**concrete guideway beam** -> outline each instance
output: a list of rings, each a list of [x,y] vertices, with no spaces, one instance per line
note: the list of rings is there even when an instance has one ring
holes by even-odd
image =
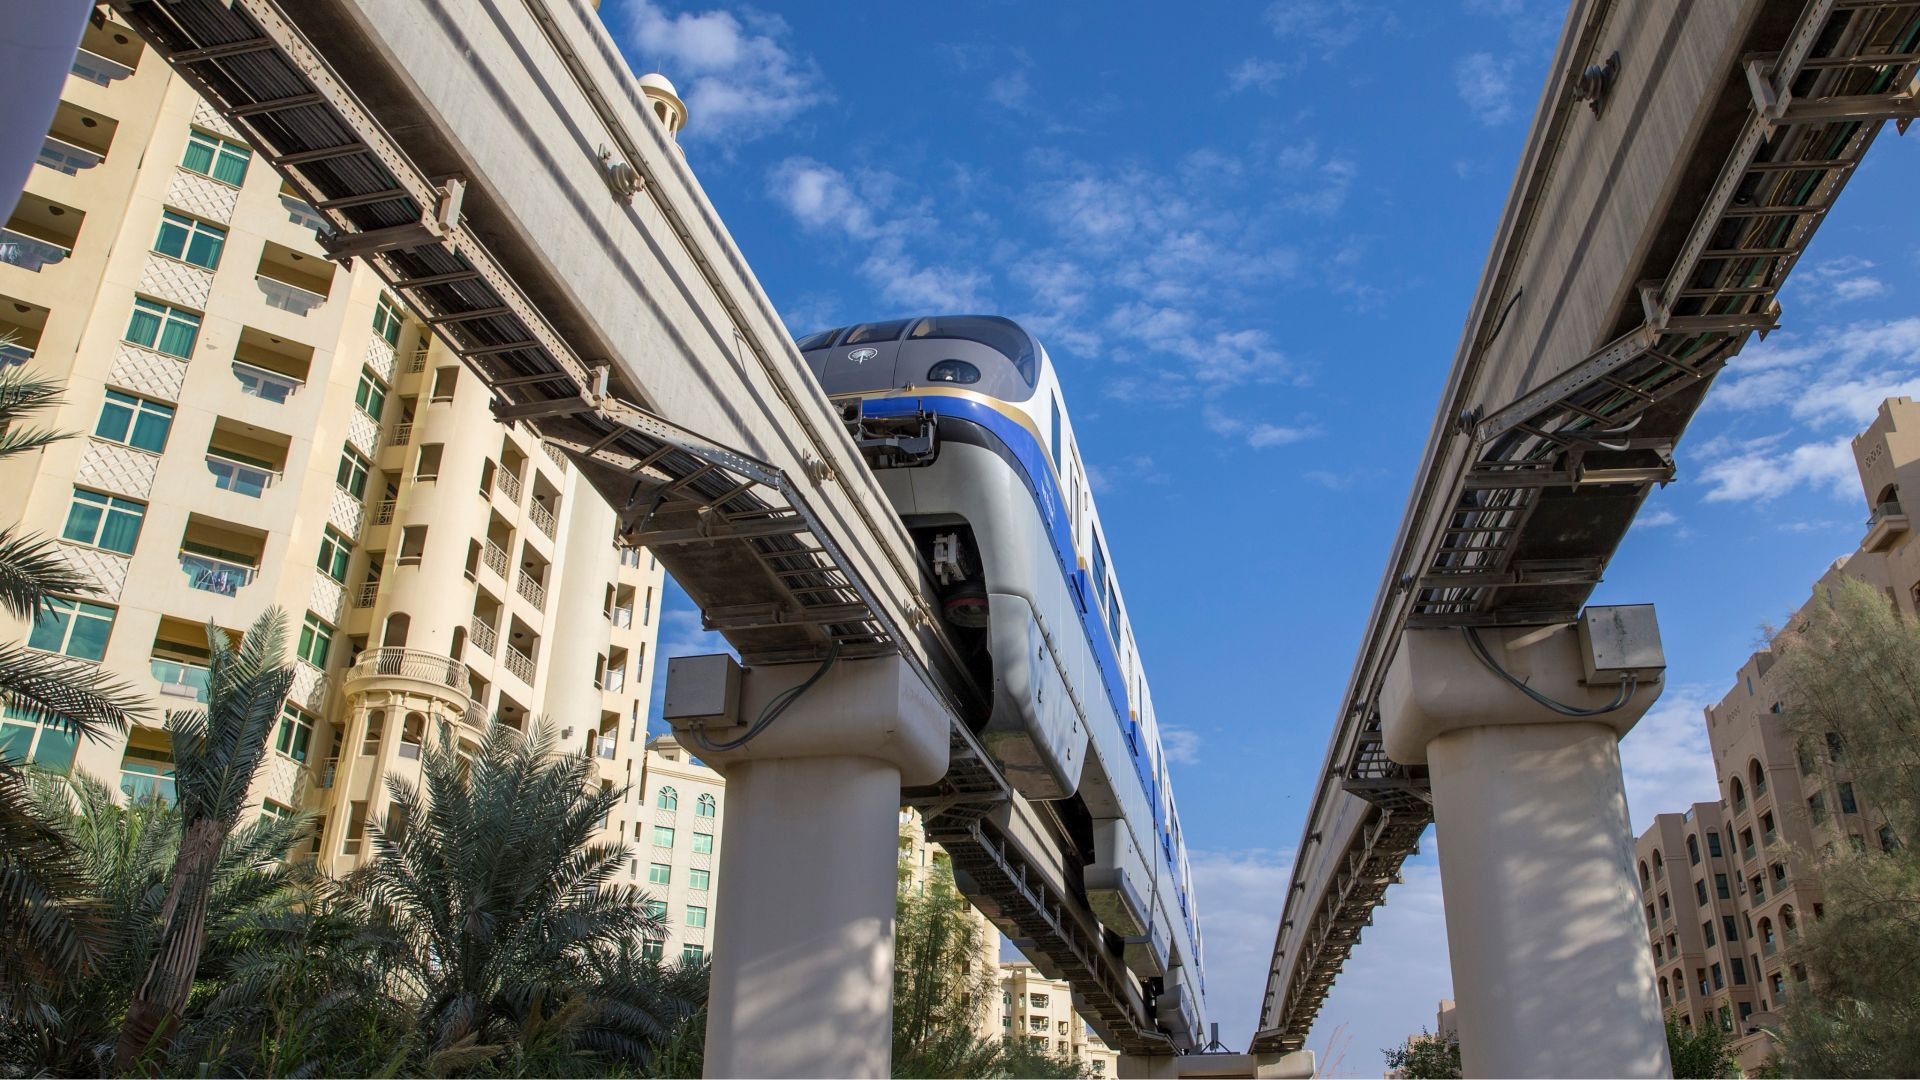
[[[1601,710],[1619,700],[1619,707],[1591,716],[1565,716],[1537,702],[1484,665],[1459,629],[1409,630],[1389,668],[1380,699],[1387,750],[1396,761],[1430,767],[1454,990],[1458,1003],[1464,1072],[1476,1076],[1670,1076],[1671,1070],[1633,867],[1633,846],[1617,742],[1659,697],[1660,682],[1645,679],[1622,700],[1620,683],[1585,682],[1581,643],[1573,626],[1481,631],[1489,655],[1502,669],[1546,696],[1579,709]]]
[[[726,656],[671,660],[664,713],[684,745],[727,777],[728,799],[719,872],[704,1073],[711,1077],[884,1077],[890,1075],[892,966],[901,787],[933,783],[947,770],[949,714],[900,656],[836,663],[748,742],[728,750],[773,701],[816,676],[816,665],[779,665],[740,670]]]

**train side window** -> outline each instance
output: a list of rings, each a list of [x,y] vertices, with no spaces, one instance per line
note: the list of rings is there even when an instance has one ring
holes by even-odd
[[[883,342],[897,340],[910,320],[893,320],[884,322],[861,324],[852,329],[841,344],[847,346],[876,342]]]
[[[1013,321],[997,316],[947,316],[920,319],[907,336],[912,339],[954,339],[971,341],[999,351],[1012,362],[1027,385],[1034,386],[1037,378],[1037,358],[1032,338]],[[850,335],[847,344],[853,343]]]
[[[820,348],[826,347],[839,332],[840,328],[836,328],[815,333],[799,339],[795,344],[798,351],[805,352]]]
[[[1057,472],[1064,468],[1063,459],[1062,426],[1062,411],[1059,398],[1056,394],[1052,400],[1051,427],[1051,445],[1055,467]]]
[[[1103,612],[1110,606],[1109,601],[1104,546],[1096,530],[1093,537],[1093,562],[1092,575],[1094,579],[1096,595]]]

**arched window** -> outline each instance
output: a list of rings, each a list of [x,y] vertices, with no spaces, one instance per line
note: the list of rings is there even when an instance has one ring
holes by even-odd
[[[1746,805],[1746,798],[1745,789],[1740,778],[1736,775],[1730,779],[1730,791],[1735,811],[1743,810]]]
[[[1696,865],[1700,863],[1701,859],[1700,845],[1697,837],[1690,834],[1686,841],[1691,865]]]
[[[427,717],[423,712],[414,711],[406,714],[403,722],[399,752],[400,756],[411,759],[419,759],[426,732]]]
[[[1643,889],[1649,888],[1651,884],[1651,879],[1647,863],[1643,859],[1639,864],[1639,874]]]
[[[1764,954],[1770,956],[1776,954],[1777,946],[1772,920],[1766,916],[1759,920],[1758,927]]]
[[[1767,782],[1765,770],[1756,758],[1750,762],[1749,775],[1751,779],[1751,785],[1752,793],[1755,798],[1765,794],[1767,787]]]
[[[714,818],[717,813],[717,801],[712,794],[701,794],[697,800],[696,813],[697,817]]]
[[[1659,978],[1659,991],[1660,997],[1663,1002],[1670,999],[1670,986],[1668,978],[1664,975]]]
[[[1791,904],[1781,907],[1780,914],[1784,935],[1788,944],[1792,944],[1798,941],[1798,924],[1796,914]]]
[[[673,787],[663,787],[659,789],[656,801],[656,806],[661,809],[668,810],[677,810],[678,801],[677,792]]]
[[[1656,849],[1653,853],[1652,861],[1654,874],[1655,878],[1664,878],[1664,863],[1662,855],[1660,851]]]

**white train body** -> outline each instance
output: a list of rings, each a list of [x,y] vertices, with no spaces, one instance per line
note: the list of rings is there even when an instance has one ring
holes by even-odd
[[[977,732],[1014,787],[1026,798],[1056,806],[1070,862],[1077,854],[1087,900],[1154,1001],[1158,1020],[1182,1050],[1205,1043],[1201,941],[1185,849],[1148,688],[1055,371],[1040,343],[1009,319],[959,315],[849,326],[804,337],[798,346],[829,397],[860,416],[867,459],[930,564],[955,636],[979,649],[978,672],[993,689],[992,715],[981,718]]]

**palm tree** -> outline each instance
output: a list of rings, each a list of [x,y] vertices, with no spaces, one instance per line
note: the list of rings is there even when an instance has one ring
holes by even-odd
[[[445,734],[422,758],[423,786],[389,775],[392,810],[384,824],[371,824],[374,860],[347,882],[374,924],[391,928],[392,969],[417,1007],[420,1067],[435,1074],[491,1061],[518,1071],[560,1075],[588,1070],[592,1061],[632,1066],[646,1062],[694,1006],[676,994],[641,945],[665,931],[642,892],[615,879],[631,858],[625,843],[593,843],[592,838],[626,791],[599,788],[590,756],[558,754],[552,733],[537,723],[528,735],[496,722],[470,757]]]
[[[44,1014],[48,987],[78,974],[99,952],[104,931],[84,897],[84,881],[72,864],[72,854],[57,830],[33,810],[27,779],[19,764],[0,752],[0,1012]],[[143,711],[128,687],[94,666],[0,642],[0,700],[12,718],[59,728],[78,737],[95,739],[124,728]],[[25,621],[55,615],[51,604],[56,595],[88,595],[96,591],[93,584],[66,561],[52,539],[0,528],[0,608]],[[60,404],[60,387],[16,368],[0,372],[0,459],[35,452],[67,435],[26,423],[30,416]]]
[[[115,1071],[128,1072],[149,1048],[172,1038],[194,983],[207,937],[206,919],[221,852],[247,801],[247,794],[294,676],[286,661],[285,617],[276,607],[261,614],[236,648],[222,629],[209,625],[209,696],[206,710],[177,710],[167,715],[182,833],[162,911],[160,944],[130,1003],[115,1055]]]

